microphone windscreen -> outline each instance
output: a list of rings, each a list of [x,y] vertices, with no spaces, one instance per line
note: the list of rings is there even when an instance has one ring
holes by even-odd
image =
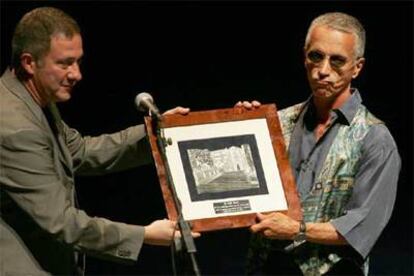
[[[150,94],[146,92],[142,92],[137,95],[135,99],[135,104],[137,109],[144,112],[148,110],[148,106],[146,103],[148,102],[153,103],[153,99],[151,95]]]

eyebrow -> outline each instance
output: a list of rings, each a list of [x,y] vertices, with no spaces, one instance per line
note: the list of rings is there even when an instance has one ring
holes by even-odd
[[[83,59],[83,56],[82,56],[78,58],[72,57],[68,57],[60,59],[57,60],[58,63],[72,63],[76,61],[78,61],[78,63],[81,63]]]

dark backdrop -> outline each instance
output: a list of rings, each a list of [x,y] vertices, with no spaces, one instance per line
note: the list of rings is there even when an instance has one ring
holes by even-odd
[[[403,162],[396,204],[392,219],[372,252],[371,274],[389,274],[393,275],[412,274],[412,222],[413,208],[412,204],[413,78],[413,2],[359,2],[355,1],[307,2],[212,2],[187,1],[181,2],[142,2],[36,1],[1,1],[1,71],[9,64],[11,36],[14,26],[23,14],[34,7],[48,5],[62,8],[79,22],[83,32],[85,56],[82,68],[84,78],[77,88],[71,101],[60,105],[65,121],[86,135],[112,132],[142,121],[142,115],[135,111],[133,101],[137,92],[150,91],[162,111],[180,104],[198,110],[231,107],[236,101],[257,99],[264,103],[273,102],[282,108],[306,99],[309,93],[303,66],[302,47],[308,24],[313,17],[327,11],[343,11],[355,15],[365,25],[368,37],[366,53],[367,63],[359,79],[356,83],[369,109],[387,123],[397,142]],[[92,216],[102,216],[129,223],[146,224],[155,219],[165,217],[165,211],[156,173],[153,165],[102,177],[77,178],[80,205]],[[197,257],[203,274],[242,274],[248,238],[247,229],[205,233],[197,242]],[[135,266],[126,266],[88,258],[88,275],[158,274],[171,274],[171,261],[169,249],[146,247]]]

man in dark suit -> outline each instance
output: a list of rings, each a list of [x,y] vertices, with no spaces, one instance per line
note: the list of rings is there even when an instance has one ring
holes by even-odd
[[[150,162],[151,156],[145,137],[144,125],[134,126],[117,133],[93,137],[83,137],[75,130],[66,125],[61,118],[55,103],[69,100],[73,88],[82,78],[79,66],[83,54],[82,41],[79,27],[73,18],[56,8],[38,8],[27,13],[19,22],[14,33],[12,47],[12,63],[0,79],[0,139],[1,143],[0,160],[1,214],[0,223],[1,275],[71,275],[84,272],[77,266],[80,256],[78,252],[85,252],[108,259],[133,261],[137,259],[143,243],[154,245],[170,245],[174,233],[175,222],[167,220],[158,220],[146,226],[130,225],[88,215],[77,207],[74,185],[74,174],[101,174],[130,168]],[[190,110],[178,107],[166,112],[186,114]]]

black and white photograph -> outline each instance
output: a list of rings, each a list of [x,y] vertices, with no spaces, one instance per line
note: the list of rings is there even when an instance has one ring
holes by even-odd
[[[269,129],[265,118],[250,119],[183,126],[168,127],[163,129],[166,140],[171,138],[172,144],[166,148],[166,155],[177,194],[180,199],[184,218],[188,220],[214,218],[222,216],[247,214],[260,211],[265,212],[272,210],[287,210],[287,202],[276,159],[269,133]],[[226,208],[226,212],[217,212],[217,206],[223,203],[231,203],[238,208]],[[241,208],[239,203],[247,200],[249,208]]]
[[[234,197],[267,193],[267,186],[263,174],[260,156],[257,149],[257,143],[254,135],[244,135],[240,136],[235,136],[198,140],[182,141],[178,143],[192,201]]]

